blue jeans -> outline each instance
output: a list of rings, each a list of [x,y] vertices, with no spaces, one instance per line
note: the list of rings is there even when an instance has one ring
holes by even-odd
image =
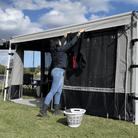
[[[50,91],[46,97],[44,103],[47,105],[49,105],[54,95],[55,95],[54,100],[54,104],[59,104],[60,100],[60,98],[62,91],[62,82],[63,78],[64,70],[60,68],[54,68],[51,72],[51,74],[53,78],[52,86]]]

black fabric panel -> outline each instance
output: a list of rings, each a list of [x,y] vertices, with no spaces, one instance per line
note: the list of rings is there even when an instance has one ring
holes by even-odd
[[[24,74],[23,77],[23,83],[24,85],[28,85],[32,83],[33,81],[33,74]]]
[[[135,120],[135,100],[134,96],[135,98],[135,93],[129,93],[127,96],[127,100],[125,101],[127,101],[126,105],[127,109],[126,108],[127,112],[126,111],[127,115],[127,118],[131,120],[127,120],[130,121],[132,121],[132,119]]]
[[[65,74],[65,79],[64,83],[65,85],[74,86],[91,87],[110,88],[114,88],[115,84],[116,61],[117,41],[117,31],[113,30],[115,31],[108,31],[100,33],[94,33],[96,34],[88,33],[90,34],[85,33],[83,43],[84,45],[80,48],[83,49],[83,57],[85,57],[86,61],[86,63],[85,68],[79,68],[72,69],[72,62],[73,56],[74,55],[70,54],[67,61],[67,68]],[[78,62],[80,61],[75,61]]]
[[[47,84],[49,83],[47,83],[39,85],[41,86],[41,93],[43,93],[43,97],[46,97],[49,92],[51,87],[51,83]]]
[[[7,96],[8,100],[9,100],[21,98],[23,89],[23,86],[21,85],[12,85],[9,87],[9,91],[7,92],[11,92],[8,94],[8,98]]]
[[[123,93],[113,93],[95,92],[89,92],[79,91],[67,90],[63,90],[63,92],[61,98],[61,103],[63,110],[66,106],[66,109],[73,108],[82,108],[86,109],[86,114],[95,115],[93,116],[107,117],[107,113],[109,117],[110,118],[119,119],[124,120],[125,118],[125,94]],[[134,101],[132,97],[128,94],[126,94],[126,103],[127,101],[126,108],[126,120],[128,121],[132,121],[135,113],[134,112]]]

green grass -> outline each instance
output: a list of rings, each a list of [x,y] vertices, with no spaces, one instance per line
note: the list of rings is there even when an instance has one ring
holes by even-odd
[[[107,120],[106,118],[92,116],[88,115],[84,115],[83,118],[82,122],[80,126],[76,128],[72,128],[68,127],[67,123],[66,116],[56,115],[58,116],[53,116],[52,114],[52,110],[48,110],[48,116],[49,114],[50,118],[43,118],[38,114],[39,109],[38,107],[34,107],[18,104],[11,102],[2,100],[0,103],[0,138],[138,138],[138,126],[135,125],[131,122],[121,121],[110,119]],[[28,98],[33,98],[33,96],[28,96]],[[26,93],[25,98],[27,98],[27,94]]]
[[[1,91],[3,85],[4,84],[0,82],[0,93]]]

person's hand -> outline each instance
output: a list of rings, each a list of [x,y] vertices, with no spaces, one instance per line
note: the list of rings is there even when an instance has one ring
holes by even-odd
[[[70,32],[67,32],[67,34],[72,33],[72,31],[68,31]]]
[[[65,37],[70,33],[72,33],[72,31],[67,32],[64,36]]]
[[[78,34],[78,38],[81,34],[82,33],[86,30],[82,29],[78,32],[77,36]]]
[[[81,33],[85,31],[86,30],[82,29],[79,31]]]

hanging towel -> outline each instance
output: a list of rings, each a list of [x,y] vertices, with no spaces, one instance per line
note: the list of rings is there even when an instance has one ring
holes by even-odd
[[[80,68],[84,68],[86,63],[86,59],[84,58],[83,54],[85,51],[84,50],[84,46],[83,42],[84,38],[84,34],[83,32],[80,36],[72,49],[73,53],[73,60],[72,58],[73,65],[73,69],[80,67]],[[67,35],[67,42],[70,42],[74,37],[77,33],[71,33]]]

